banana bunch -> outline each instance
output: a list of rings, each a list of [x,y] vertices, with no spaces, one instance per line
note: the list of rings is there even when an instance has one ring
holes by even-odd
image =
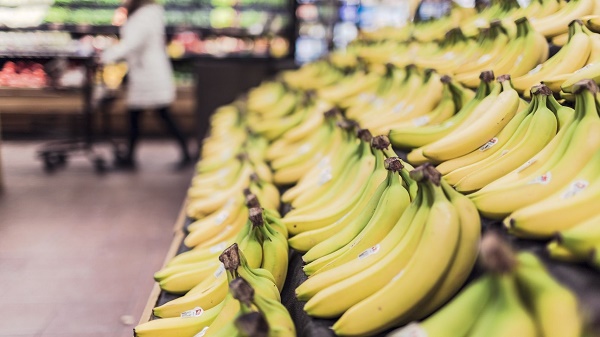
[[[553,139],[539,152],[524,162],[521,166],[490,183],[478,191],[469,195],[481,213],[485,216],[492,218],[502,218],[521,209],[534,204],[565,188],[583,169],[600,147],[600,120],[596,95],[598,91],[597,85],[592,80],[584,80],[574,86],[574,91],[576,98],[575,110],[572,117],[559,126],[559,131]],[[518,226],[512,226],[515,232],[519,231]]]
[[[287,310],[278,300],[262,295],[254,290],[248,281],[241,277],[236,277],[230,284],[230,294],[232,298],[228,300],[232,307],[239,307],[232,320],[226,323],[222,326],[210,325],[206,331],[206,336],[237,337],[259,337],[263,336],[270,337],[283,337],[287,336],[292,337],[296,336],[295,331],[295,327]]]
[[[377,242],[363,251],[352,255],[345,263],[312,276],[295,290],[300,300],[308,300],[304,309],[312,316],[332,318],[342,315],[332,328],[338,336],[367,336],[402,324],[410,320],[425,317],[434,311],[452,296],[462,285],[473,267],[478,249],[480,230],[480,221],[473,204],[442,181],[439,174],[429,164],[411,171],[410,176],[419,182],[417,196],[399,217],[394,217],[395,222]],[[397,159],[390,163],[400,163]],[[424,303],[426,297],[429,301]]]
[[[360,108],[360,114],[353,115],[352,112],[359,109],[348,109],[346,116],[349,118],[357,121],[361,127],[368,129],[375,134],[387,134],[392,126],[401,123],[405,123],[424,116],[433,111],[440,102],[443,95],[443,83],[440,78],[439,74],[432,70],[428,70],[421,74],[416,67],[410,66],[406,68],[406,75],[398,85],[397,87],[392,88],[389,92],[394,94],[384,96],[384,99],[374,101],[367,107]]]
[[[369,131],[361,130],[357,134],[361,137],[358,144],[354,143],[345,150],[341,148],[339,154],[343,151],[348,152],[344,161],[338,160],[332,161],[332,170],[324,168],[320,175],[324,174],[329,180],[320,186],[313,188],[308,187],[301,191],[297,198],[292,201],[293,209],[285,215],[282,221],[287,227],[291,237],[289,241],[290,246],[299,251],[304,252],[314,250],[316,246],[343,231],[359,218],[367,215],[367,207],[371,198],[378,200],[381,193],[377,187],[385,183],[388,175],[385,165],[383,152],[370,146],[371,138]],[[288,191],[297,192],[293,188],[308,186],[300,183]],[[405,189],[401,186],[404,192],[401,200],[409,198]],[[416,186],[407,187],[413,194]],[[311,178],[315,172],[308,172],[307,177]],[[308,181],[303,179],[301,183]],[[319,252],[322,248],[316,248]],[[319,178],[322,183],[324,179]]]
[[[400,148],[417,148],[409,154],[409,161],[417,161],[416,158],[423,158],[422,152],[421,148],[442,138],[466,123],[475,109],[492,91],[498,85],[493,82],[494,76],[492,72],[487,71],[480,74],[480,84],[474,96],[468,100],[469,94],[460,95],[460,103],[455,103],[456,111],[453,115],[444,121],[437,124],[418,126],[392,128],[389,133],[389,138],[392,144]],[[449,84],[453,94],[457,97],[458,88],[453,80]],[[419,159],[425,162],[426,159]]]
[[[489,35],[490,39],[484,39],[478,53],[474,53],[480,57],[473,62],[467,63],[455,71],[455,80],[468,87],[477,87],[480,73],[485,70],[491,70],[496,74],[510,74],[512,78],[524,75],[539,64],[544,62],[548,57],[548,45],[543,35],[533,30],[527,18],[523,17],[518,19],[514,23],[516,26],[516,32],[514,36],[509,36],[501,22],[495,21],[490,24]]]
[[[240,218],[240,211],[243,207],[243,189],[250,187],[251,191],[257,195],[267,208],[274,210],[279,208],[279,190],[271,183],[272,173],[264,160],[255,161],[250,158],[256,155],[241,153],[230,160],[222,168],[213,170],[209,172],[197,174],[193,179],[187,194],[188,198],[186,208],[187,216],[198,220],[198,224],[194,223],[191,230],[199,228],[208,229],[201,224],[209,222],[218,227],[210,229],[214,234],[221,233],[219,225],[225,224],[225,220],[231,220],[236,214]],[[195,246],[199,242],[195,239],[190,238],[189,247]],[[204,163],[204,158],[200,163]]]
[[[188,293],[188,299],[192,296],[196,287],[203,289],[208,280],[214,281],[210,276],[220,268],[220,264],[217,260],[218,254],[225,247],[233,243],[238,243],[241,249],[245,252],[250,267],[255,268],[261,267],[272,273],[278,287],[282,288],[287,274],[288,258],[287,231],[278,220],[276,212],[267,210],[263,211],[254,195],[248,193],[248,200],[249,208],[241,214],[246,215],[244,223],[238,228],[229,225],[228,236],[210,240],[204,244],[176,257],[153,276],[163,290],[178,294]]]
[[[413,186],[416,194],[416,185],[414,181],[408,178],[408,172],[401,163],[400,159],[394,156],[386,159],[383,165],[387,171],[387,176],[377,187],[374,194],[368,199],[361,200],[366,206],[352,209],[355,214],[349,215],[351,219],[344,228],[334,234],[330,237],[314,246],[303,255],[303,261],[307,264],[302,268],[307,275],[312,276],[336,267],[354,259],[363,251],[378,243],[391,229],[411,202],[411,195],[405,186]],[[408,179],[403,180],[402,174]]]
[[[578,70],[585,66],[592,52],[592,38],[584,31],[584,27],[581,21],[575,20],[568,25],[569,33],[569,37],[568,41],[556,54],[527,73],[521,76],[513,76],[513,84],[516,90],[527,95],[531,87],[541,82],[548,83],[554,87],[553,83]],[[568,3],[578,2],[582,2],[578,0]]]
[[[582,221],[572,222],[570,227],[561,230],[555,235],[555,239],[547,245],[547,250],[550,256],[558,260],[569,262],[587,262],[596,268],[600,269],[600,261],[598,256],[600,253],[600,235],[598,235],[598,228],[600,228],[600,216],[594,215]]]
[[[571,94],[572,92],[573,85],[583,79],[591,79],[598,83],[600,82],[600,68],[599,64],[600,60],[600,34],[592,32],[583,25],[582,29],[588,36],[590,40],[591,50],[588,58],[583,67],[569,74],[558,75],[553,78],[545,79],[543,83],[549,86],[553,92],[564,94]]]
[[[239,316],[241,308],[239,303],[228,290],[228,285],[235,279],[240,277],[246,280],[252,287],[255,297],[259,297],[272,304],[272,301],[280,301],[280,294],[273,274],[268,270],[261,268],[251,268],[249,260],[235,242],[217,257],[221,264],[219,268],[202,283],[203,289],[193,289],[183,297],[174,300],[154,309],[155,316],[164,318],[153,320],[137,326],[134,331],[136,337],[166,337],[170,336],[187,337],[192,337],[203,331],[207,336],[218,335],[217,332],[226,327]],[[195,293],[202,300],[190,301],[187,297]],[[278,306],[274,316],[283,317],[280,306]],[[248,249],[248,254],[257,255],[256,250]],[[268,320],[267,310],[263,311]],[[220,288],[219,292],[215,292],[214,288]],[[268,254],[275,254],[275,252],[268,252]],[[287,253],[283,258],[287,259]],[[288,320],[282,325],[292,320]],[[289,329],[289,325],[284,328]]]
[[[509,123],[523,103],[518,94],[511,85],[510,75],[503,75],[498,78],[499,85],[495,85],[486,97],[478,93],[485,90],[488,79],[494,75],[490,73],[482,73],[482,83],[474,99],[463,108],[468,114],[459,126],[439,139],[424,146],[413,150],[408,154],[408,159],[411,163],[418,164],[429,161],[439,163],[465,155],[479,148],[485,144]]]
[[[575,295],[552,277],[534,253],[522,252],[516,255],[495,235],[485,236],[482,242],[481,257],[483,263],[488,271],[465,288],[436,313],[419,323],[412,323],[405,327],[390,333],[387,337],[407,337],[412,336],[435,337],[469,337],[474,336],[504,337],[508,336],[531,337],[580,337],[582,333],[582,320]]]
[[[318,61],[306,64],[296,70],[290,70],[282,72],[279,76],[282,82],[290,88],[295,90],[304,91],[318,90],[335,84],[344,79],[345,75],[343,71],[333,66],[333,65],[329,60],[324,59]]]
[[[436,167],[444,176],[445,180],[456,188],[458,192],[466,193],[478,190],[509,172],[517,168],[534,155],[543,149],[556,135],[559,123],[557,115],[559,113],[568,118],[572,116],[569,108],[564,109],[553,97],[548,87],[540,85],[532,89],[533,101],[524,110],[517,113],[503,129],[481,147],[465,155],[444,162]]]
[[[575,0],[560,4],[560,9],[551,14],[540,17],[533,21],[532,24],[535,30],[547,37],[552,37],[567,33],[569,24],[574,20],[593,14],[597,14],[600,9],[600,3],[594,0]]]
[[[505,219],[504,223],[514,235],[521,237],[542,238],[549,238],[558,232],[567,231],[571,228],[594,217],[597,213],[593,206],[600,196],[600,150],[597,150],[575,177],[555,193],[535,203],[523,208],[518,209]]]

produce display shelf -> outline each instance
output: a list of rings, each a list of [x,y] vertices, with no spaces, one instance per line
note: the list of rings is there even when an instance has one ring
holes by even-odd
[[[25,32],[48,31],[54,31],[67,32],[72,34],[111,35],[119,35],[119,27],[112,25],[71,24],[43,24],[35,27],[11,28],[0,26],[0,31],[11,32]],[[257,34],[251,34],[247,29],[241,28],[222,28],[218,29],[194,26],[190,25],[182,25],[172,26],[166,26],[165,31],[167,35],[171,35],[186,31],[196,32],[204,36],[217,36],[244,37],[254,37],[258,36],[283,33],[285,29],[279,31]],[[282,10],[280,14],[286,14]]]
[[[539,256],[551,274],[560,282],[575,292],[582,306],[586,310],[584,314],[590,325],[596,330],[600,330],[600,273],[585,264],[568,263],[554,260],[549,257],[545,251],[546,241],[537,241],[520,239],[508,234],[501,221],[482,218],[482,232],[494,231],[500,233],[517,251],[529,251]],[[317,319],[309,316],[303,310],[304,303],[297,300],[295,296],[295,289],[308,278],[302,270],[303,263],[301,254],[290,249],[290,260],[287,278],[281,296],[282,302],[289,312],[296,326],[298,337],[332,337],[336,336],[330,328],[336,320]],[[152,313],[152,308],[163,304],[180,296],[161,291],[156,282],[140,321],[142,323],[155,319]],[[174,256],[189,250],[183,243],[182,238],[187,234],[186,227],[194,221],[182,213],[176,222],[181,225],[181,236],[176,235],[173,241],[165,262]],[[483,273],[483,269],[477,264],[465,284],[469,283]],[[406,152],[397,151],[399,157],[406,160]],[[373,337],[385,337],[388,331]]]
[[[238,4],[230,6],[226,6],[227,8],[231,8],[238,11],[251,10],[262,11],[272,13],[286,11],[286,5],[285,3],[281,5],[259,4]],[[106,9],[113,10],[118,8],[119,4],[109,4],[87,3],[77,3],[64,4],[55,4],[54,7],[59,7],[73,9]],[[200,4],[202,5],[192,4],[187,5],[185,4],[168,3],[168,4],[163,5],[165,11],[176,10],[209,10],[221,7],[223,6],[216,6],[209,4]]]

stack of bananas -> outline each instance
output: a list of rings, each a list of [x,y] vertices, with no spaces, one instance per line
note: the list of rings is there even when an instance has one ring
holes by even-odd
[[[258,312],[266,322],[263,326],[269,336],[295,336],[295,328],[289,314],[280,301],[280,293],[272,273],[265,269],[251,267],[250,262],[235,243],[224,250],[218,259],[223,265],[211,279],[223,280],[218,282],[224,284],[221,298],[211,302],[207,307],[193,306],[195,303],[189,303],[185,310],[161,319],[153,320],[137,326],[134,331],[136,337],[170,336],[185,337],[203,336],[219,336],[224,337],[247,336],[242,334],[246,327],[237,321],[240,317],[251,312]],[[229,285],[232,291],[227,291]],[[209,288],[204,292],[211,292]],[[248,252],[255,255],[257,252]],[[264,252],[271,254],[275,252]]]
[[[563,126],[568,118],[572,118],[572,110],[568,108],[563,108],[553,97],[547,87],[540,85],[532,89],[533,100],[530,105],[519,111],[507,122],[505,126],[487,141],[472,151],[445,161],[438,166],[438,170],[443,174],[445,179],[459,191],[466,193],[478,190],[507,173],[519,167],[528,159],[540,151],[556,136],[560,118],[563,118]],[[424,154],[429,157],[429,150],[431,145],[424,147]],[[487,125],[492,125],[493,122],[489,121]],[[486,130],[480,128],[480,133]],[[442,138],[442,142],[447,138]]]
[[[564,192],[573,179],[577,179],[579,175],[587,173],[584,169],[586,165],[600,148],[600,119],[596,95],[598,91],[597,85],[592,80],[584,80],[575,85],[574,90],[576,100],[574,112],[570,118],[565,118],[564,124],[559,126],[559,131],[553,139],[537,153],[529,158],[524,158],[524,163],[514,170],[495,180],[476,192],[469,195],[481,213],[489,218],[501,218],[510,215],[506,222],[511,232],[517,235],[530,236],[543,236],[547,223],[537,223],[527,220],[527,214],[531,213],[526,208],[546,198],[552,198],[551,194]],[[524,217],[522,222],[519,218],[521,213]]]
[[[481,257],[483,263],[488,271],[469,285],[440,310],[420,323],[414,323],[387,335],[390,337],[426,336],[431,337],[468,337],[472,336],[501,337],[513,336],[526,337],[544,336],[549,337],[580,337],[582,333],[582,318],[575,295],[552,277],[534,254],[527,252],[523,252],[516,255],[495,235],[487,235],[482,242]]]
[[[378,186],[374,196],[368,202],[367,209],[362,211],[337,237],[350,240],[346,245],[335,240],[314,247],[333,252],[325,256],[329,262],[318,269],[302,284],[296,289],[297,298],[308,301],[303,309],[310,315],[328,318],[341,317],[331,328],[340,336],[367,336],[427,316],[446,302],[462,285],[475,263],[481,227],[477,211],[469,200],[455,191],[441,180],[439,174],[432,166],[427,164],[411,171],[409,179],[418,183],[417,193],[409,204],[408,191],[402,186],[403,180],[397,173],[403,169],[399,158],[391,157],[386,160],[388,170],[387,179]]]

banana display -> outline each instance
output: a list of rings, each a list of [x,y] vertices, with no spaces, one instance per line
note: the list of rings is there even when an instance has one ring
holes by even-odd
[[[584,319],[574,295],[553,278],[534,254],[513,252],[493,234],[482,241],[482,217],[496,220],[501,229],[516,238],[543,240],[549,257],[600,268],[600,219],[594,206],[600,201],[600,103],[598,96],[600,77],[600,0],[534,0],[525,8],[514,0],[494,0],[483,10],[454,7],[445,18],[361,33],[358,39],[346,48],[294,70],[285,70],[214,113],[187,196],[186,214],[192,220],[183,243],[188,250],[174,257],[154,276],[163,291],[182,296],[153,308],[156,319],[136,327],[135,336],[295,336],[296,328],[279,295],[287,283],[290,247],[300,254],[307,279],[292,291],[310,317],[335,320],[330,329],[338,336],[374,336],[402,326],[389,336],[469,337],[490,336],[583,337]],[[486,271],[479,277],[476,263],[478,256]],[[393,148],[408,151],[406,158]]]
[[[550,337],[582,337],[583,318],[575,295],[569,290],[559,283],[550,275],[536,255],[529,252],[513,253],[497,234],[485,235],[482,242],[480,258],[487,271],[461,291],[444,307],[421,322],[410,324],[406,327],[392,332],[387,337],[441,337],[450,336],[457,337],[494,336],[503,337],[508,336],[531,337],[539,336]]]

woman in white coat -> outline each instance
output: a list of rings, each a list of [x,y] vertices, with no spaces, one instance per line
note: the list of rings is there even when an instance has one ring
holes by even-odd
[[[120,29],[120,43],[102,53],[101,62],[105,64],[112,63],[121,60],[126,60],[129,68],[127,102],[129,112],[130,132],[127,154],[123,157],[117,158],[117,164],[127,167],[135,167],[135,150],[140,131],[140,116],[144,110],[152,110],[156,111],[169,131],[176,139],[181,149],[181,160],[177,166],[181,167],[191,163],[191,158],[188,152],[186,140],[170,113],[170,106],[175,98],[175,86],[173,80],[172,67],[165,48],[165,36],[164,13],[163,8],[153,0],[126,0],[125,5],[128,15],[126,23]]]

